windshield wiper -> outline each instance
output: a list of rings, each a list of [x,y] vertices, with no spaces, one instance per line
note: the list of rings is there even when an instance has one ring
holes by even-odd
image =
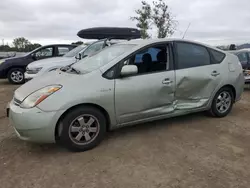
[[[69,70],[76,72],[77,74],[81,74],[81,72],[80,71],[75,69],[76,68],[71,67],[71,69]]]
[[[70,69],[71,68],[73,68],[71,67],[79,61],[75,61],[77,62],[71,63],[71,64],[66,66],[60,69],[63,71],[66,71]],[[85,55],[80,59],[78,60],[80,60],[88,56],[86,55]]]

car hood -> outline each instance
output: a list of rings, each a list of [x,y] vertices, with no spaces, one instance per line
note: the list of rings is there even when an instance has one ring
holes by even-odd
[[[11,62],[17,62],[21,61],[27,57],[25,56],[20,56],[18,57],[11,57],[2,59],[3,61],[4,59],[6,63]]]
[[[72,77],[78,76],[80,75],[75,74],[71,74],[63,72],[59,70],[55,71],[54,71],[47,74],[41,79],[39,78],[35,78],[27,82],[16,90],[14,94],[14,97],[20,101],[22,101],[29,95],[35,91],[39,90],[40,89],[49,85],[62,85],[66,82],[70,81]]]
[[[53,57],[55,58],[50,58],[36,61],[32,63],[31,62],[28,66],[29,69],[41,67],[50,67],[58,65],[66,66],[70,64],[75,62],[76,61],[75,57]]]

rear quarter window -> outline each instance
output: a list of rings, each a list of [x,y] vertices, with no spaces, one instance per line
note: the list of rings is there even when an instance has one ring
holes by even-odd
[[[213,64],[217,64],[221,63],[224,59],[225,58],[225,54],[216,50],[210,49],[209,49],[211,56],[211,63]]]

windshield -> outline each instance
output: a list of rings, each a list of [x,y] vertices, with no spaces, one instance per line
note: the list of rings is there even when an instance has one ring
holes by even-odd
[[[70,51],[63,56],[65,57],[74,57],[85,48],[86,48],[86,45],[83,44],[83,45],[78,46]]]
[[[80,61],[73,66],[73,68],[80,71],[81,72],[90,72],[101,67],[105,65],[114,59],[118,57],[127,51],[132,49],[135,45],[131,44],[116,44],[109,47],[104,48],[103,50],[96,54],[92,56],[86,58]]]

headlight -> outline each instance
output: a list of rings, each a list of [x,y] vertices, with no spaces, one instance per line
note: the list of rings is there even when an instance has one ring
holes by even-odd
[[[0,64],[1,64],[6,61],[4,60],[0,60]]]
[[[62,86],[60,85],[50,85],[52,86],[47,86],[36,91],[27,96],[21,104],[20,107],[23,108],[32,108],[39,104],[40,103],[48,97],[54,93],[62,88]]]
[[[41,67],[35,68],[31,68],[27,67],[26,72],[29,74],[36,74],[43,68]]]

